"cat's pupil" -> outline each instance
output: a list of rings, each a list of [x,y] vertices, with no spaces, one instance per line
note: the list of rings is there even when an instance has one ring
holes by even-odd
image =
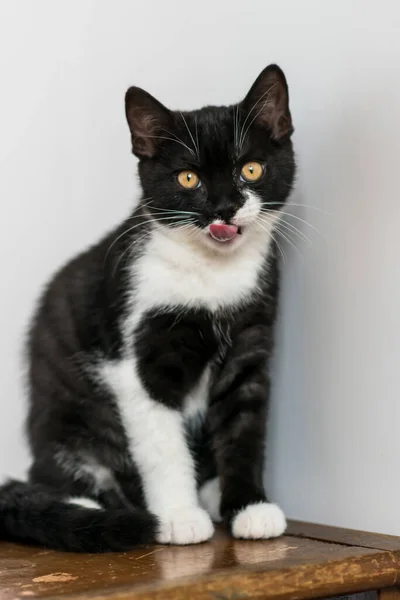
[[[190,181],[192,177],[192,176],[189,172],[187,175],[187,179],[190,183]]]
[[[249,168],[250,173],[253,174],[254,169],[252,165],[250,165]]]

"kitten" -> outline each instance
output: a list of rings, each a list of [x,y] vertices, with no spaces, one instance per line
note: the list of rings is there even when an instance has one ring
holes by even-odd
[[[101,241],[75,258],[57,273],[42,296],[29,335],[29,412],[26,428],[33,457],[28,483],[9,481],[0,490],[0,538],[74,551],[122,551],[141,543],[194,544],[213,537],[213,521],[223,520],[233,536],[240,538],[269,538],[283,534],[286,519],[278,506],[268,503],[263,485],[264,447],[269,384],[268,365],[272,348],[272,330],[277,310],[278,272],[273,231],[293,183],[295,169],[287,85],[283,72],[272,64],[261,73],[242,102],[230,107],[209,106],[192,112],[172,112],[146,92],[133,86],[126,94],[126,112],[134,153],[139,159],[139,173],[143,195],[132,215]]]

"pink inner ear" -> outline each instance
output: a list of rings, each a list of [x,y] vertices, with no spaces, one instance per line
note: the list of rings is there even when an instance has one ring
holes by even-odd
[[[138,156],[154,157],[160,145],[160,138],[163,134],[162,131],[163,127],[168,129],[171,121],[171,112],[153,97],[142,89],[135,87],[130,87],[125,96],[125,109],[127,119],[131,133],[133,152]]]
[[[132,130],[132,148],[135,153],[142,156],[150,157],[154,156],[156,150],[158,137],[161,133],[159,131],[159,124],[157,119],[153,114],[146,112],[141,108],[137,107],[130,112],[130,122]]]
[[[267,126],[270,130],[273,138],[277,140],[282,137],[292,132],[291,118],[288,103],[288,94],[286,82],[283,72],[275,65],[269,65],[259,76],[250,91],[245,100],[245,108],[248,113],[251,113],[251,117],[262,126]]]
[[[278,94],[275,98],[271,98],[266,101],[259,101],[258,107],[259,114],[256,119],[261,124],[268,126],[272,130],[272,135],[276,140],[290,132],[292,127],[290,113],[285,114],[286,109],[285,102],[278,99],[282,94]]]
[[[157,127],[157,119],[150,112],[145,112],[143,108],[136,107],[131,110],[129,114],[129,118],[132,134],[136,137],[151,135],[156,131]]]
[[[140,129],[142,130],[139,135],[151,135],[155,133],[157,129],[157,122],[156,118],[152,115],[151,114],[147,114],[143,116],[142,115],[138,130],[139,129]]]

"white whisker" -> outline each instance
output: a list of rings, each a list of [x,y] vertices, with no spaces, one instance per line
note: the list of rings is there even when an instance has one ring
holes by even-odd
[[[280,230],[276,229],[275,230],[287,243],[291,244],[290,245],[298,254],[303,263],[304,263],[304,257],[298,248],[290,237],[286,234]]]
[[[269,224],[270,226],[269,228],[265,227],[264,226],[262,222],[258,219],[257,218],[256,223],[263,231],[264,231],[270,235],[272,239],[275,243],[280,251],[280,252],[282,256],[283,262],[285,265],[285,256],[281,246],[280,245],[277,239],[274,237],[272,228],[273,224],[272,219]]]
[[[129,251],[133,250],[134,245],[135,246],[147,237],[149,233],[147,230],[146,232],[139,237],[139,238],[134,240],[122,253],[118,259],[115,265],[113,272],[113,277],[114,277],[121,262],[123,258]]]
[[[235,105],[237,106],[233,106],[233,116],[234,136],[234,146],[235,152],[237,155],[238,151],[238,138],[239,118],[239,104]]]
[[[195,129],[197,145],[198,158],[200,159],[200,151],[199,144],[198,131],[197,116],[195,116]]]
[[[283,237],[283,239],[287,241],[298,253],[300,257],[301,257],[303,261],[304,259],[299,250],[296,246],[293,241],[289,236],[289,235],[281,231],[277,228],[277,222],[271,220],[269,221],[269,225]],[[258,217],[258,222],[260,222]],[[265,219],[264,224],[266,221]]]
[[[320,232],[316,227],[306,220],[291,213],[287,212],[282,209],[280,212],[299,221],[307,225],[313,229],[321,238],[323,238],[322,234]],[[270,211],[273,212],[275,211]]]
[[[271,237],[274,242],[279,250],[281,254],[282,258],[283,264],[285,264],[285,257],[284,252],[281,245],[280,245],[278,241],[274,236],[272,231],[271,233]]]
[[[282,220],[282,218],[280,218],[277,223],[278,226],[284,228],[290,232],[295,234],[311,245],[312,245],[312,242],[308,236],[299,229],[292,224]],[[261,213],[260,217],[262,218],[263,214]]]
[[[196,154],[192,149],[179,139],[178,138],[174,139],[173,137],[160,136],[149,135],[145,136],[141,136],[143,137],[166,140],[173,141],[180,144],[188,150],[191,154],[196,155]]]
[[[196,146],[196,144],[193,136],[189,128],[185,118],[182,112],[180,112],[182,118],[192,141],[192,142],[197,154],[197,157],[199,157],[199,150]]]
[[[277,229],[277,223],[271,221],[270,223],[274,231],[275,231],[288,243],[289,243],[298,254],[302,261],[303,262],[304,262],[304,258],[297,247],[289,236],[283,232]]]
[[[323,209],[322,208],[311,205],[300,203],[294,203],[290,201],[281,208],[285,208],[289,209],[291,207],[302,207],[311,209],[325,214],[332,217],[332,213],[328,212]],[[282,202],[264,202],[260,204],[262,207],[269,206],[275,206],[277,205],[282,206]]]
[[[244,140],[251,125],[264,108],[268,100],[268,95],[266,100],[263,104],[261,108],[253,119],[250,124],[247,128],[244,134],[243,133],[248,119],[255,108],[270,91],[276,86],[278,82],[275,82],[261,97],[257,99],[250,111],[248,113],[241,129],[240,138],[239,140],[240,150],[243,146]]]
[[[266,209],[268,212],[282,215],[283,214],[298,220],[299,221],[307,225],[315,231],[318,235],[322,237],[322,235],[316,227],[312,224],[306,220],[293,214],[294,213],[287,212],[284,210],[284,206],[280,209],[274,209],[268,208]],[[267,203],[266,206],[271,205],[271,203]]]
[[[177,209],[169,209],[158,207],[153,207],[157,209],[157,211],[165,213],[184,214],[198,215],[200,213],[193,211],[188,211]]]
[[[155,207],[151,206],[151,201],[155,198],[149,198],[145,199],[150,201],[143,204],[142,203],[138,206],[141,208],[150,207],[150,208],[154,208],[158,211],[162,212],[178,214],[190,214],[197,215],[200,213],[193,211],[189,211],[178,209],[170,209],[162,207]],[[132,218],[136,218],[134,217],[129,217]]]
[[[177,221],[176,216],[162,216],[155,219],[149,218],[149,215],[147,214],[148,218],[143,221],[143,217],[137,217],[142,219],[141,222],[136,224],[122,232],[118,237],[113,240],[108,249],[104,259],[104,265],[110,252],[113,246],[123,237],[134,230],[138,227],[143,226],[147,222],[155,222],[162,221],[162,222],[166,221],[170,222],[171,221]],[[183,222],[183,220],[178,220],[178,222]],[[131,217],[131,218],[137,218],[135,217]]]
[[[294,234],[299,237],[300,240],[302,240],[307,243],[312,247],[313,243],[307,235],[299,229],[290,223],[281,220],[276,224],[279,228],[283,227],[284,229],[290,233]]]

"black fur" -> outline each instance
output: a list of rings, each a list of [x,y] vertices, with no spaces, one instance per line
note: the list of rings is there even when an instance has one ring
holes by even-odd
[[[122,354],[121,316],[126,313],[128,279],[126,267],[132,256],[130,250],[135,243],[135,255],[139,257],[152,230],[146,211],[157,220],[163,209],[198,211],[196,226],[204,227],[217,217],[228,222],[243,202],[243,184],[239,182],[240,165],[249,160],[259,160],[265,167],[264,177],[252,187],[276,211],[285,203],[293,182],[295,167],[290,135],[292,131],[285,78],[280,70],[272,65],[262,73],[243,102],[232,107],[209,107],[184,114],[189,129],[197,135],[199,158],[188,150],[193,144],[180,113],[171,112],[140,89],[131,87],[126,96],[126,111],[131,130],[133,151],[139,158],[139,173],[144,195],[138,207],[128,219],[98,243],[63,267],[47,286],[35,315],[28,340],[29,378],[29,410],[27,432],[33,459],[28,483],[11,482],[0,488],[0,538],[73,551],[125,550],[137,544],[154,541],[158,522],[147,510],[138,469],[129,455],[126,436],[112,396],[95,378],[90,368],[99,356],[116,361]],[[218,472],[222,481],[222,512],[228,527],[235,512],[246,505],[266,498],[262,481],[265,429],[269,383],[268,364],[272,349],[272,328],[275,320],[278,291],[277,251],[273,245],[254,295],[238,309],[211,313],[206,310],[171,307],[146,314],[136,332],[135,347],[141,378],[151,397],[179,411],[185,396],[198,379],[205,365],[212,363],[211,397],[207,418],[202,427],[188,432],[188,440],[196,460],[199,484]],[[198,171],[205,185],[191,192],[177,186],[176,172],[189,167]],[[107,468],[113,475],[100,487],[81,468],[82,458]],[[65,497],[85,495],[97,500],[105,508],[95,511],[62,502]],[[235,121],[243,125],[247,117],[248,130],[241,148],[235,132]],[[166,223],[173,228],[180,224],[178,219]]]
[[[2,487],[0,498],[0,539],[29,544],[41,544],[59,550],[97,552],[128,550],[138,544],[154,541],[157,521],[148,511],[117,508],[91,511],[79,506],[62,502],[62,495],[55,492],[50,493],[47,487],[39,484],[29,483],[11,482]]]

